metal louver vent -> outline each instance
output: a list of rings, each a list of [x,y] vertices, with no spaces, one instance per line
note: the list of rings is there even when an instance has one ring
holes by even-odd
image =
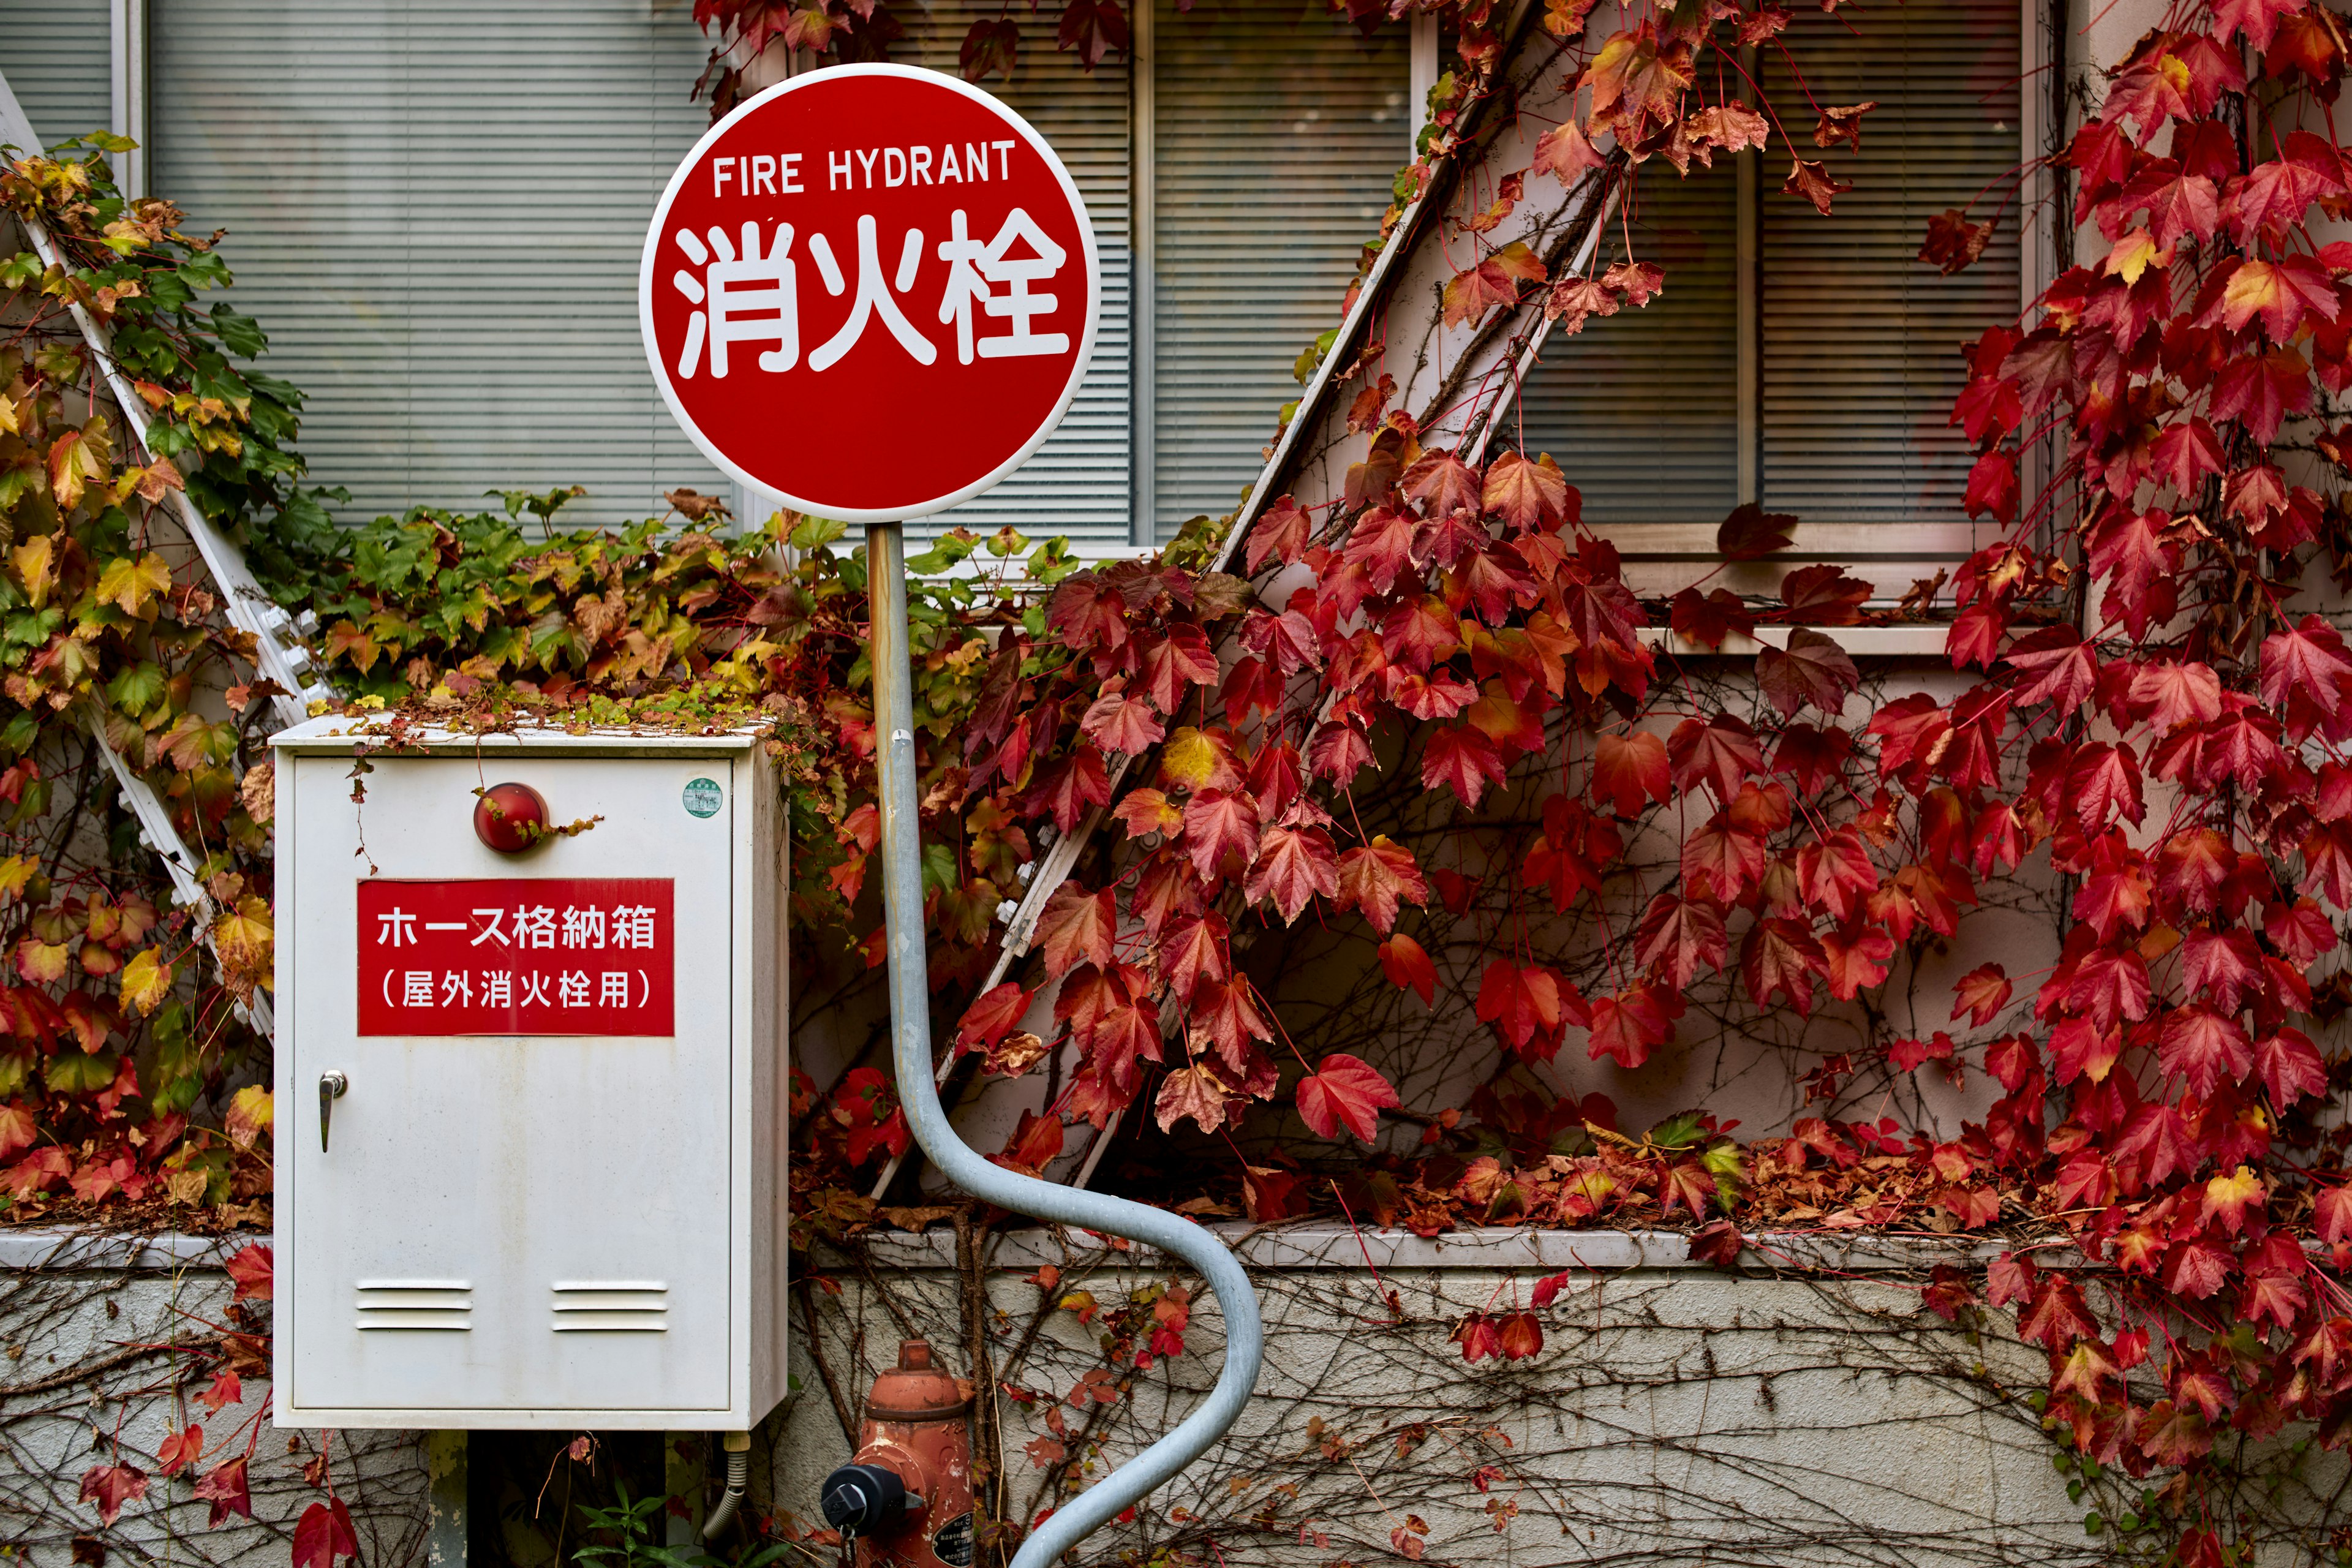
[[[359,1281],[355,1288],[356,1327],[362,1331],[397,1330],[454,1331],[470,1331],[471,1284],[464,1280],[375,1279]]]
[[[551,1329],[558,1332],[596,1331],[667,1332],[667,1285],[658,1281],[557,1281],[551,1287]]]

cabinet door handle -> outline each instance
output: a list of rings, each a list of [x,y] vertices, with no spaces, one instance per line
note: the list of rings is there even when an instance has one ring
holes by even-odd
[[[349,1083],[346,1075],[339,1070],[329,1070],[320,1075],[319,1081],[320,1126],[322,1153],[328,1151],[332,1103],[347,1092]]]

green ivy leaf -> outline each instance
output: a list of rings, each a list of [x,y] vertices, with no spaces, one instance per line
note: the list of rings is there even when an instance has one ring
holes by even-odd
[[[835,519],[806,515],[791,531],[786,542],[793,549],[805,552],[814,552],[845,536],[847,531],[846,524]]]
[[[43,1068],[44,1084],[51,1092],[90,1093],[108,1088],[118,1072],[119,1058],[112,1050],[91,1055],[74,1049],[63,1049],[49,1058]]]

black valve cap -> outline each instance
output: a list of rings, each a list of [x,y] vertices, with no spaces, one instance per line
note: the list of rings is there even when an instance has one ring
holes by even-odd
[[[838,1468],[827,1477],[821,1490],[821,1509],[829,1526],[848,1535],[869,1536],[886,1531],[899,1523],[907,1510],[908,1499],[903,1480],[895,1471],[880,1466],[852,1464]]]

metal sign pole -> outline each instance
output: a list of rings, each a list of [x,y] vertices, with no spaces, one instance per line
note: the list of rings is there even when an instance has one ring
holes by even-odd
[[[1180,1426],[1051,1515],[1023,1544],[1011,1568],[1044,1568],[1189,1464],[1233,1424],[1253,1390],[1262,1360],[1263,1332],[1256,1298],[1239,1262],[1220,1238],[1182,1217],[1134,1202],[1024,1176],[992,1163],[961,1143],[940,1104],[934,1078],[921,877],[912,684],[902,523],[870,523],[867,531],[871,662],[877,731],[880,835],[895,1072],[910,1129],[926,1155],[953,1184],[990,1204],[1046,1220],[1135,1239],[1182,1258],[1202,1275],[1222,1310],[1225,1333],[1225,1365],[1211,1395]]]

